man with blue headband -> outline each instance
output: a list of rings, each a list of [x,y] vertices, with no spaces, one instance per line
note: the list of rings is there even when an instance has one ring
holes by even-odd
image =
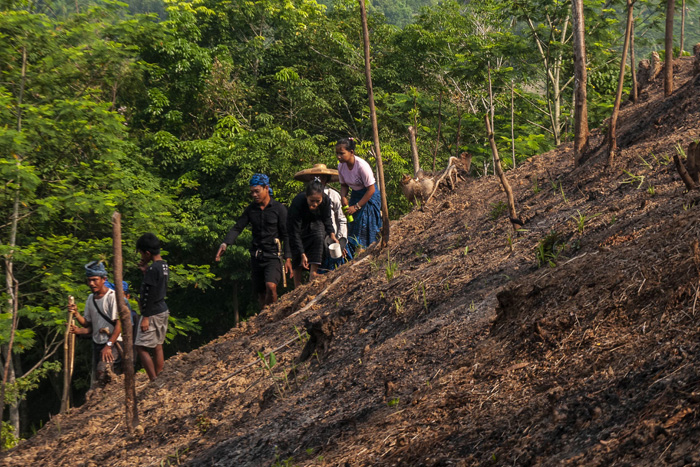
[[[68,309],[82,327],[71,325],[70,333],[81,335],[92,335],[92,370],[91,387],[98,385],[105,385],[108,381],[108,369],[121,372],[121,325],[115,292],[106,286],[107,272],[104,265],[101,261],[93,261],[85,265],[87,284],[92,292],[86,301],[83,316],[79,313],[77,307],[74,303],[68,305]]]
[[[287,208],[281,203],[272,198],[273,191],[269,184],[269,177],[263,174],[255,174],[250,181],[250,194],[253,201],[245,210],[234,226],[229,232],[220,246],[214,260],[218,262],[228,246],[234,243],[245,227],[250,223],[252,230],[252,242],[250,250],[251,258],[251,277],[254,291],[257,295],[261,309],[277,300],[277,286],[286,271],[291,276],[292,272],[291,255],[287,231]],[[284,257],[284,272],[280,259]]]

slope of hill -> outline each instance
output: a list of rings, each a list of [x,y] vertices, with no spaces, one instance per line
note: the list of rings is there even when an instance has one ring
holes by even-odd
[[[686,193],[671,160],[676,148],[700,137],[700,76],[691,76],[691,61],[680,60],[674,96],[664,101],[661,82],[646,90],[640,103],[622,108],[618,141],[622,151],[613,169],[605,168],[605,148],[599,147],[582,167],[573,168],[570,144],[533,158],[508,174],[526,224],[514,235],[502,204],[506,201],[495,176],[460,182],[454,192],[445,192],[422,212],[416,211],[393,223],[389,251],[368,250],[358,261],[284,296],[278,304],[201,349],[169,359],[162,377],[152,384],[139,374],[137,391],[143,435],[128,435],[124,429],[121,386],[115,383],[67,415],[56,416],[33,437],[5,455],[2,465],[363,465],[613,465],[700,465],[700,303],[699,193]],[[276,363],[268,372],[256,352],[274,351]],[[602,144],[602,136],[594,133],[593,144]]]

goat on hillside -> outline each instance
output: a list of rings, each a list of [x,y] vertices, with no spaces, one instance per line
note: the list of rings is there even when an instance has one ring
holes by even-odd
[[[415,178],[405,175],[402,177],[401,184],[402,193],[414,206],[418,204],[424,205],[428,203],[435,193],[440,183],[447,177],[450,184],[451,189],[454,189],[457,179],[457,164],[461,161],[455,157],[450,157],[446,169],[440,172],[429,175],[420,170]]]

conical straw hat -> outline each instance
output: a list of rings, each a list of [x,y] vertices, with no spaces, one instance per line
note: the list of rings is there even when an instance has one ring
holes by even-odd
[[[339,181],[338,171],[334,169],[330,169],[324,164],[316,164],[311,168],[302,170],[298,172],[294,175],[294,179],[304,182],[308,182],[312,181],[316,177],[322,175],[326,175],[330,176],[330,181],[335,182]]]

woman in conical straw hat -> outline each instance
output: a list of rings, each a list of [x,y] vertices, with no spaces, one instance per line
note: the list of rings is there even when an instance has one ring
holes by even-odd
[[[343,212],[340,193],[336,190],[326,184],[333,182],[339,182],[338,171],[334,169],[330,169],[324,164],[316,164],[311,168],[297,172],[294,176],[296,180],[308,183],[314,180],[314,178],[318,178],[324,187],[324,192],[331,200],[332,217],[333,227],[338,238],[347,238],[347,219]]]
[[[324,164],[316,164],[312,167],[298,172],[294,175],[295,179],[306,183],[311,182],[317,177],[324,186],[324,193],[330,198],[332,215],[331,218],[336,236],[343,247],[343,257],[336,259],[331,258],[327,250],[324,249],[324,257],[322,265],[318,272],[323,273],[336,268],[352,258],[346,248],[347,240],[347,225],[348,221],[343,211],[341,196],[339,192],[328,185],[329,182],[339,182],[338,172],[337,170],[329,168]]]
[[[318,270],[322,263],[325,245],[324,239],[329,236],[333,243],[338,243],[331,220],[332,216],[329,197],[323,193],[323,185],[317,176],[313,181],[308,183],[304,192],[299,193],[293,200],[288,211],[287,224],[287,229],[290,241],[295,288],[301,285],[302,279],[302,268],[309,270],[311,282],[317,278]]]

